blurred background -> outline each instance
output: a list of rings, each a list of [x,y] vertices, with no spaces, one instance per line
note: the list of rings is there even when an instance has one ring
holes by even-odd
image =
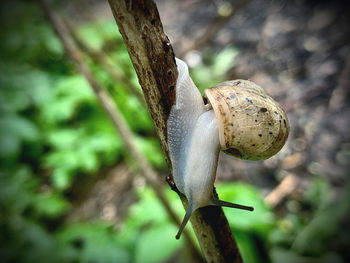
[[[255,206],[255,212],[225,210],[245,262],[296,262],[350,262],[350,189],[349,180],[350,158],[350,106],[349,102],[350,74],[350,13],[347,5],[341,2],[295,0],[276,1],[172,0],[162,1],[158,0],[157,4],[164,27],[176,54],[190,65],[192,78],[201,91],[223,80],[241,78],[253,80],[261,86],[284,107],[288,114],[291,130],[287,143],[280,153],[268,160],[256,162],[236,160],[224,154],[220,155],[216,186],[221,199]],[[37,1],[15,1],[1,2],[0,81],[0,257],[3,262],[191,262],[189,251],[183,239],[175,240],[177,229],[137,169],[137,164],[85,79],[77,70],[43,13]],[[149,114],[143,103],[137,78],[107,2],[99,0],[50,1],[54,10],[69,23],[71,33],[84,55],[84,62],[117,105],[134,135],[137,146],[156,171],[164,187],[164,194],[181,219],[185,213],[177,195],[166,185],[165,178],[169,173]]]

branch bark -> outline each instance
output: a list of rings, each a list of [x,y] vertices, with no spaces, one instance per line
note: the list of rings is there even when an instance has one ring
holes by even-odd
[[[168,214],[173,221],[179,226],[181,223],[176,214],[170,205],[163,193],[163,188],[157,177],[155,172],[152,167],[137,148],[134,141],[134,137],[130,129],[113,101],[106,91],[102,88],[92,74],[90,70],[83,61],[83,56],[79,49],[78,49],[64,24],[63,20],[53,11],[48,3],[44,0],[40,0],[41,6],[57,35],[60,39],[68,55],[75,63],[77,68],[86,79],[106,112],[107,112],[115,127],[123,139],[133,158],[135,159],[140,172],[145,178],[147,182],[152,188]],[[191,250],[194,262],[202,262],[202,259],[200,255],[197,251],[196,247],[188,232],[184,233],[188,245]]]
[[[175,62],[174,53],[168,38],[164,33],[163,28],[156,5],[152,0],[108,0],[119,29],[122,35],[139,80],[141,86],[145,95],[146,102],[152,117],[165,154],[165,157],[171,169],[167,140],[167,119],[172,106],[175,102],[175,87],[178,73]],[[242,262],[242,259],[226,218],[221,208],[217,207],[206,207],[197,210],[191,218],[191,222],[207,262]],[[186,201],[184,197],[180,195],[182,201],[186,207]]]
[[[177,70],[173,51],[168,38],[164,33],[156,5],[150,1],[123,1],[113,0],[109,2],[119,29],[122,35],[145,96],[146,101],[157,131],[163,149],[165,153],[167,163],[171,168],[166,135],[166,120],[171,108],[175,101],[175,88],[177,77]]]

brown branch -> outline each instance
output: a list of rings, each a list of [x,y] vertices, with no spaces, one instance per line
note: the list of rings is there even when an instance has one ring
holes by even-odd
[[[154,3],[149,4],[150,1],[119,1],[109,1],[113,14],[118,25],[119,30],[123,37],[144,94],[150,112],[155,124],[157,133],[164,151],[168,165],[171,167],[166,136],[166,119],[175,100],[175,88],[177,77],[177,71],[175,63],[174,54],[168,38],[163,32],[157,9]]]
[[[122,83],[132,94],[136,96],[142,105],[146,108],[146,104],[142,93],[140,89],[135,85],[131,82],[129,78],[115,70],[115,65],[104,52],[91,48],[87,43],[78,36],[70,22],[66,20],[64,20],[67,29],[75,42],[76,42],[80,49],[88,55],[100,65],[110,76],[112,78],[117,82]]]
[[[297,187],[299,183],[299,178],[294,174],[290,173],[264,198],[265,202],[271,206],[274,207],[278,206],[283,199],[287,196],[291,194]]]
[[[136,0],[132,1],[124,0],[109,0],[112,11],[129,53],[145,96],[146,101],[152,117],[165,154],[166,160],[171,168],[167,142],[167,121],[168,115],[175,101],[175,86],[178,73],[176,67],[173,50],[166,35],[164,34],[162,25],[156,5],[152,0]],[[226,218],[221,208],[217,207],[206,207],[197,210],[191,218],[191,222],[205,257],[208,262],[242,262],[239,251],[232,234]],[[184,204],[186,203],[185,198],[181,196]]]
[[[125,121],[112,99],[99,84],[94,77],[89,69],[83,61],[83,57],[79,49],[76,47],[74,42],[64,24],[62,19],[54,12],[46,1],[47,0],[40,0],[40,2],[44,11],[56,33],[60,39],[67,53],[75,63],[77,68],[86,79],[106,112],[111,119],[117,131],[118,131],[131,154],[135,160],[142,175],[146,178],[147,182],[153,189],[155,193],[172,220],[179,226],[181,223],[176,214],[171,207],[164,194],[162,186],[159,182],[156,174],[154,170],[135,145],[135,141],[132,132]],[[188,232],[185,234],[186,240],[191,249],[196,262],[202,262],[201,258]]]

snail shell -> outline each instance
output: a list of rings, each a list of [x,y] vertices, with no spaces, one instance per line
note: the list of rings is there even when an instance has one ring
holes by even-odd
[[[288,136],[289,126],[286,115],[279,105],[272,98],[268,96],[262,88],[250,81],[244,80],[227,81],[204,91],[210,105],[204,105],[202,97],[189,75],[187,64],[176,58],[179,73],[176,86],[176,103],[171,109],[167,123],[168,141],[170,157],[172,164],[174,181],[179,191],[186,196],[188,203],[187,210],[176,237],[179,238],[192,213],[198,208],[211,205],[235,208],[252,211],[253,207],[228,202],[219,199],[213,195],[213,191],[220,148],[230,154],[242,159],[257,160],[269,158],[280,150]]]
[[[218,124],[220,145],[223,151],[240,159],[253,160],[264,160],[276,154],[283,146],[289,134],[289,123],[286,114],[279,104],[269,96],[266,93],[262,88],[253,82],[248,80],[235,80],[231,81],[226,81],[204,91],[205,95],[214,111]]]

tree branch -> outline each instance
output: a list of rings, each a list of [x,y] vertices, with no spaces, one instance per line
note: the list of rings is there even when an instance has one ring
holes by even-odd
[[[298,185],[300,180],[297,175],[293,174],[294,173],[289,173],[269,194],[265,197],[264,201],[268,204],[273,207],[277,207],[284,198],[289,195],[296,189]]]
[[[73,39],[82,51],[84,52],[99,64],[110,76],[113,79],[117,82],[123,83],[126,88],[134,95],[135,95],[143,106],[146,107],[145,100],[142,93],[140,89],[129,80],[125,75],[121,74],[115,70],[115,66],[106,54],[102,51],[93,49],[82,39],[78,35],[71,24],[68,20],[64,19],[65,25]]]
[[[160,183],[154,170],[135,145],[133,134],[112,99],[99,84],[94,77],[89,69],[83,61],[83,56],[79,49],[77,49],[73,40],[66,28],[61,18],[54,12],[46,1],[47,0],[40,0],[43,9],[50,22],[61,41],[68,55],[72,58],[81,74],[85,77],[106,112],[111,119],[117,131],[118,131],[131,154],[136,161],[138,167],[141,173],[146,178],[147,182],[152,188],[168,214],[173,221],[179,226],[181,223],[176,214],[165,197],[161,183]],[[186,240],[190,248],[196,262],[203,262],[188,232],[183,234],[185,234]]]
[[[141,86],[143,90],[148,107],[155,124],[157,133],[164,151],[168,165],[171,166],[168,149],[166,134],[166,119],[175,100],[175,88],[177,77],[177,70],[173,51],[168,38],[163,31],[156,5],[152,2],[148,1],[116,1],[114,0],[109,2],[119,29],[123,37]]]
[[[172,106],[175,102],[175,88],[178,73],[175,62],[173,50],[166,35],[164,34],[162,25],[156,5],[152,0],[109,0],[112,11],[127,48],[136,72],[152,117],[165,154],[166,159],[171,169],[167,140],[167,119]],[[207,262],[242,262],[239,251],[232,234],[226,218],[221,208],[212,206],[198,209],[191,218],[191,222]],[[185,207],[186,203],[184,196],[180,195]]]

